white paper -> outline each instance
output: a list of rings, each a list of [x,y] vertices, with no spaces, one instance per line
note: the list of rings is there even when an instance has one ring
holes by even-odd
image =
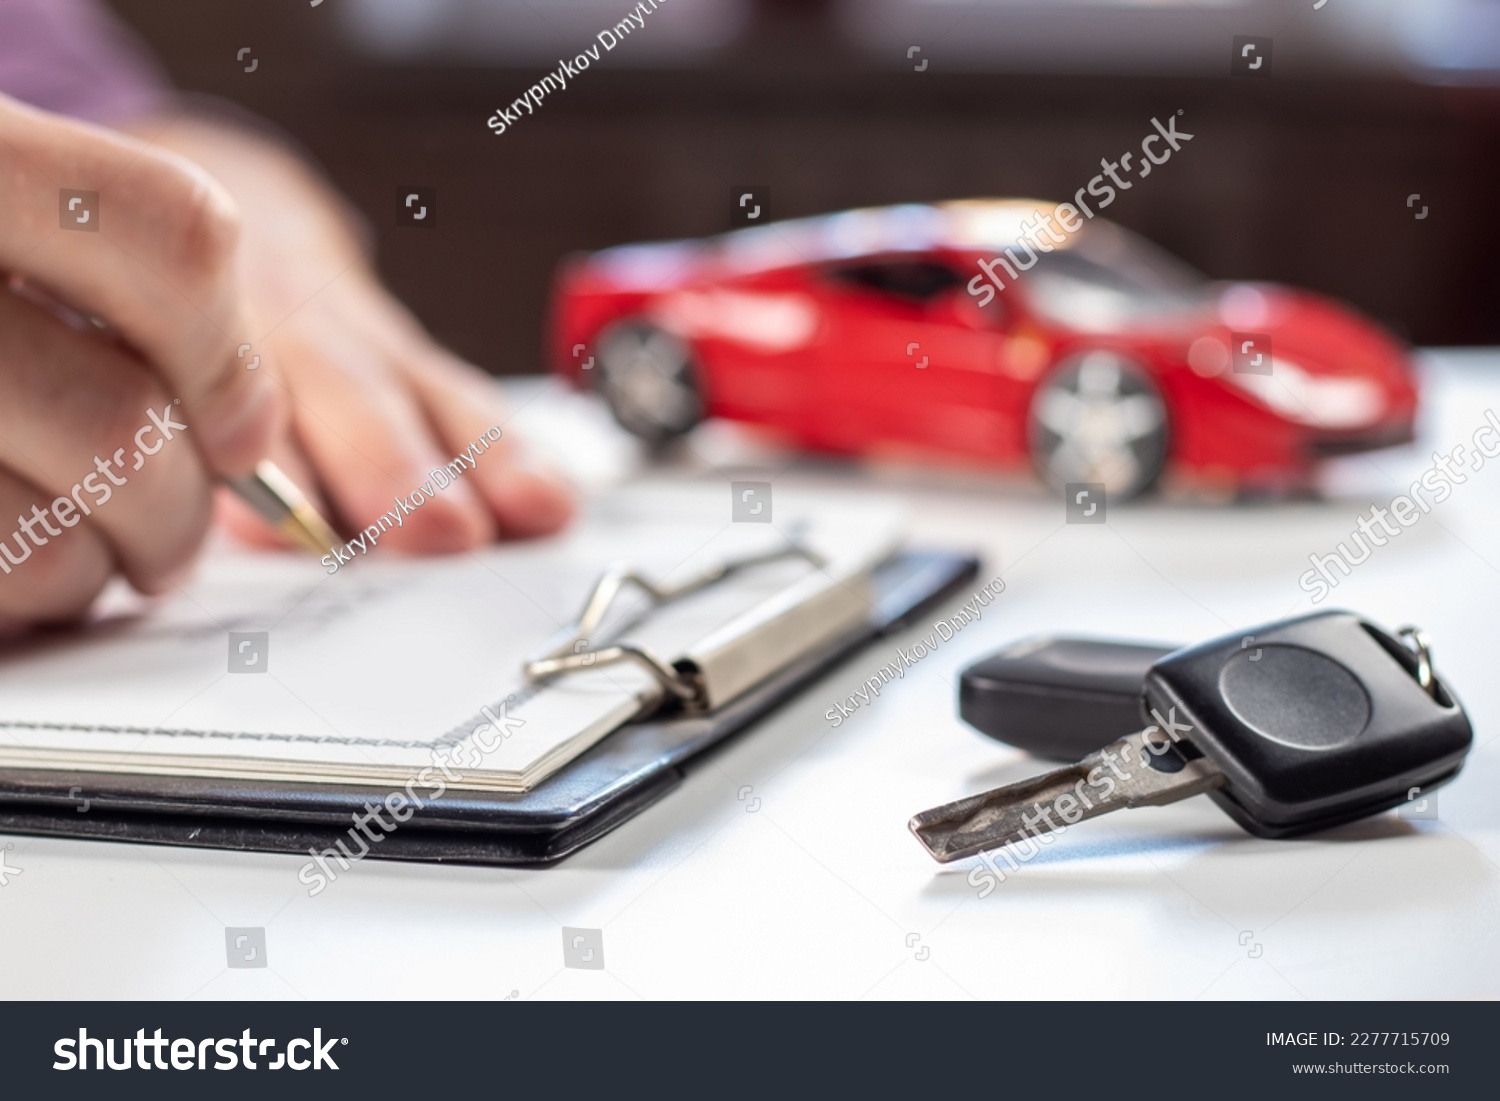
[[[598,504],[570,533],[557,539],[437,559],[403,559],[377,551],[328,576],[314,560],[288,554],[216,553],[188,589],[137,614],[108,617],[88,629],[23,641],[0,655],[0,766],[374,784],[400,782],[433,762],[434,749],[466,739],[494,748],[447,773],[450,787],[524,791],[636,714],[655,689],[646,673],[622,664],[566,676],[539,690],[528,690],[519,669],[576,617],[588,592],[609,562],[627,560],[668,581],[691,575],[711,562],[781,545],[794,528],[825,555],[864,554],[889,543],[899,520],[893,509],[863,506],[856,514],[820,498],[778,504],[777,524],[730,523],[728,493],[718,487],[647,498],[622,494]],[[814,570],[806,561],[790,560],[758,568],[629,624],[623,634],[670,659],[726,622]],[[269,632],[254,673],[230,673],[230,632]]]

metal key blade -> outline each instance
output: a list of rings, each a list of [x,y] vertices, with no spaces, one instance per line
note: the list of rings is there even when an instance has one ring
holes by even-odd
[[[1160,771],[1149,762],[1156,756],[1147,745],[1163,746],[1163,736],[1157,732],[1151,741],[1144,730],[1114,742],[1070,766],[921,812],[910,820],[909,828],[936,861],[947,863],[1119,809],[1170,803],[1215,789],[1226,781],[1223,772],[1206,756],[1190,760],[1175,772]],[[1068,800],[1064,816],[1062,799]]]

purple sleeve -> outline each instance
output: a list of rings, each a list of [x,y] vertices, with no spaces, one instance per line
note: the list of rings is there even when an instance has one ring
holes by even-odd
[[[0,0],[0,92],[43,109],[99,123],[118,123],[153,112],[167,103],[171,94],[165,78],[142,47],[106,10],[92,0]]]

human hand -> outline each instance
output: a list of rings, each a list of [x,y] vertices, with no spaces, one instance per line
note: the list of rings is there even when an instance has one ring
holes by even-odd
[[[338,201],[294,159],[267,143],[205,125],[184,123],[144,141],[40,112],[0,95],[0,270],[7,282],[0,296],[0,517],[18,516],[10,536],[0,529],[0,625],[70,619],[82,613],[116,571],[144,593],[166,590],[189,565],[209,528],[216,479],[248,471],[267,451],[304,485],[334,504],[347,529],[362,529],[505,416],[495,389],[482,374],[439,348],[377,282]],[[542,535],[566,523],[571,500],[553,479],[529,470],[507,442],[381,542],[417,552],[467,549],[496,536]],[[78,208],[94,219],[93,232],[65,232],[60,188],[97,192]],[[267,542],[275,538],[258,518],[222,493],[219,501],[239,532]],[[198,154],[237,194],[171,149]],[[249,343],[261,360],[234,354]]]
[[[261,328],[250,349],[286,386],[290,431],[273,446],[273,458],[298,482],[319,494],[346,531],[359,532],[427,481],[431,470],[441,468],[509,415],[492,379],[437,345],[407,311],[380,285],[343,201],[296,159],[273,143],[240,130],[192,118],[142,122],[134,131],[157,147],[179,151],[209,171],[235,196],[243,223],[238,265],[248,300]],[[528,537],[556,531],[571,517],[571,498],[556,479],[529,468],[513,442],[504,438],[474,461],[473,467],[380,539],[380,545],[421,553],[468,550],[497,537]],[[234,498],[223,501],[226,517],[237,532],[251,538],[274,539],[266,527]]]
[[[250,326],[237,263],[239,227],[231,198],[206,173],[177,157],[107,131],[37,111],[0,95],[0,270],[7,275],[0,308],[0,620],[10,623],[67,619],[82,613],[116,570],[143,592],[161,591],[189,564],[209,528],[214,478],[248,471],[283,430],[283,392],[270,376],[241,370],[233,348]],[[59,193],[62,187],[98,193],[69,212]],[[78,225],[81,212],[93,220],[93,232],[65,232]],[[102,318],[114,335],[107,335],[85,318]]]

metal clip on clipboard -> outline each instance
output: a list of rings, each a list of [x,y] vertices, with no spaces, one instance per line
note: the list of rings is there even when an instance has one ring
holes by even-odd
[[[832,561],[793,541],[789,546],[718,563],[676,585],[652,581],[628,564],[613,565],[602,577],[564,640],[544,655],[523,665],[525,678],[537,684],[574,672],[620,663],[633,663],[652,675],[663,693],[661,700],[673,699],[690,712],[712,711],[786,667],[856,629],[874,608],[873,572],[879,560],[857,556]],[[690,595],[752,567],[793,557],[803,557],[818,569],[706,636],[671,663],[642,646],[621,642],[596,651],[576,652],[599,626],[619,594],[629,585],[642,589],[657,607]]]

